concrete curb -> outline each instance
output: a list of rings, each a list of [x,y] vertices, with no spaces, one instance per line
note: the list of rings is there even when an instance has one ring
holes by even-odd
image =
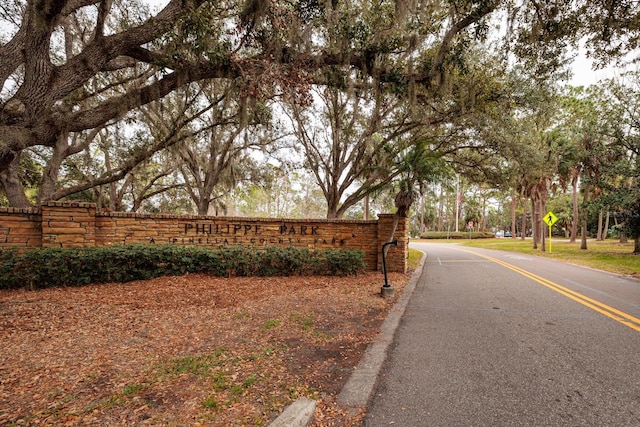
[[[369,346],[360,362],[337,397],[337,403],[353,412],[365,407],[371,396],[381,369],[387,355],[388,349],[394,338],[398,326],[423,270],[426,254],[423,254],[418,266],[412,275],[410,282],[406,285],[402,294],[381,326],[381,331],[374,341]]]
[[[306,398],[300,398],[286,408],[280,416],[269,425],[269,427],[306,427],[311,424],[317,401]]]
[[[409,282],[405,287],[400,297],[381,326],[381,331],[376,338],[368,347],[360,362],[337,397],[337,403],[354,414],[366,406],[371,396],[381,369],[387,355],[388,349],[393,341],[396,330],[422,273],[426,257],[424,253]],[[269,427],[305,427],[311,424],[316,405],[315,401],[302,397],[289,406],[285,410]]]

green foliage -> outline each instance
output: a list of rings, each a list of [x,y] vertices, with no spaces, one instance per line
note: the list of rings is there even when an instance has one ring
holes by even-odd
[[[178,376],[184,374],[189,374],[199,376],[208,376],[214,368],[218,368],[222,366],[226,363],[225,358],[226,348],[220,346],[212,353],[203,354],[194,356],[192,355],[165,360],[159,365],[156,368],[158,375],[163,376]]]
[[[494,238],[495,234],[484,232],[427,232],[420,235],[420,239],[477,239]]]
[[[266,331],[277,327],[280,326],[281,322],[279,320],[275,319],[270,319],[272,320],[269,320],[263,324],[262,329]]]
[[[308,313],[304,314],[292,314],[291,316],[291,320],[296,323],[300,324],[301,329],[306,331],[311,329],[313,327],[314,323],[313,315]]]
[[[215,394],[211,396],[207,397],[203,403],[203,407],[209,409],[218,409],[219,404],[215,398]]]
[[[358,250],[328,250],[324,251],[319,251],[311,253],[310,262],[312,269],[311,273],[317,275],[343,275],[356,274],[364,268],[364,254]]]
[[[134,395],[140,391],[144,390],[148,388],[148,385],[134,384],[126,384],[124,388],[122,394],[124,396],[130,396]]]
[[[28,287],[34,289],[58,286],[79,286],[92,283],[124,282],[191,273],[204,273],[219,276],[282,276],[315,274],[320,275],[355,274],[364,268],[364,254],[357,250],[341,250],[311,251],[305,248],[271,246],[259,249],[239,246],[221,247],[215,250],[194,246],[164,245],[148,245],[140,244],[97,247],[91,248],[44,248],[21,253],[15,250],[0,250],[0,289]]]
[[[414,269],[418,266],[421,259],[422,259],[423,253],[423,252],[416,249],[410,248],[409,249],[409,250],[407,262],[408,266],[410,269]]]

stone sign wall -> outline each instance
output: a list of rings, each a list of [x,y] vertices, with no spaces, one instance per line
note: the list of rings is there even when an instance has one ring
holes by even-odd
[[[393,224],[393,215],[388,214],[380,215],[378,220],[345,220],[221,217],[182,215],[148,214],[97,211],[95,204],[72,202],[49,202],[37,208],[24,209],[0,208],[0,248],[53,247],[84,247],[135,243],[191,245],[212,247],[238,245],[258,247],[271,246],[287,246],[304,247],[314,250],[351,248],[363,251],[369,270],[381,270],[381,246],[388,240]],[[398,224],[394,238],[398,240],[398,246],[390,246],[386,259],[388,271],[407,271],[406,257],[408,248],[408,223],[404,218]]]

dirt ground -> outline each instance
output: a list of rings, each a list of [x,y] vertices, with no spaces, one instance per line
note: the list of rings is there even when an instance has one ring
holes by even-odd
[[[305,396],[318,401],[314,426],[358,426],[363,414],[349,416],[335,404],[335,398],[379,329],[394,301],[380,297],[380,286],[385,282],[381,273],[373,272],[346,277],[217,278],[204,275],[191,275],[125,283],[32,291],[16,290],[0,292],[0,425],[95,426],[133,425],[172,426],[244,426],[267,425],[289,404],[299,397]],[[398,297],[410,276],[392,272],[388,275]]]

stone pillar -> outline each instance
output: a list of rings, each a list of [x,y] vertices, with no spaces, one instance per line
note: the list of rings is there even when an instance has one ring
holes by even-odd
[[[41,206],[42,224],[42,247],[88,247],[95,246],[95,224],[96,208],[95,204],[90,203],[72,202],[47,202]]]
[[[409,237],[408,238],[409,224],[408,218],[399,218],[397,226],[392,240],[398,240],[398,246],[389,245],[386,258],[386,262],[387,272],[399,272],[406,273],[407,269],[407,264]],[[378,214],[378,270],[382,272],[382,252],[381,254],[382,245],[388,241],[393,226],[394,218],[394,214]]]

